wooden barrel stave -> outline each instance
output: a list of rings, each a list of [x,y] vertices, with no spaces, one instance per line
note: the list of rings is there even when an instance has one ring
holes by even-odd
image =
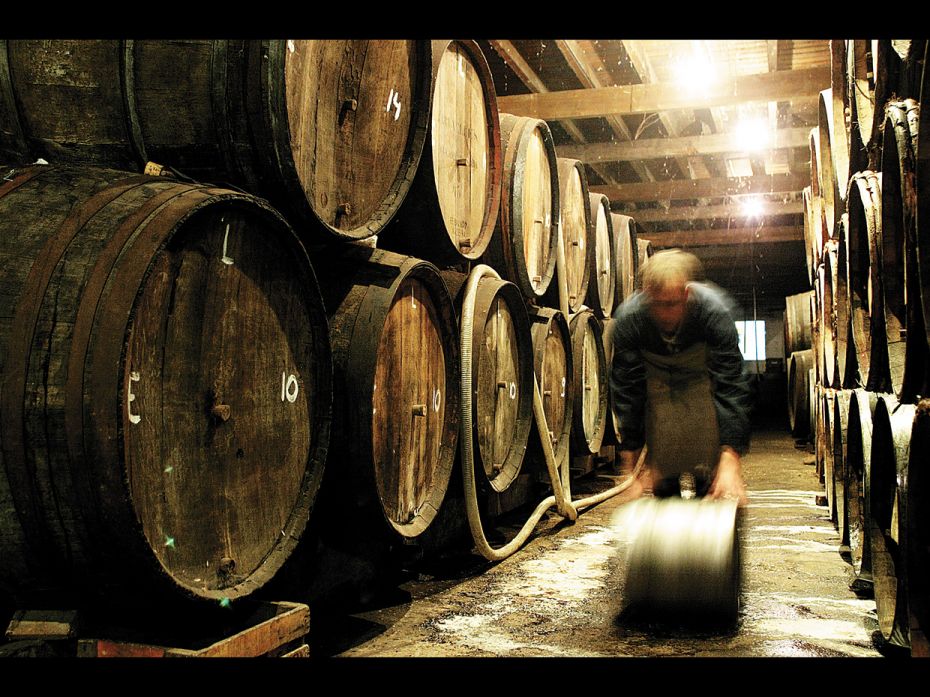
[[[811,409],[809,383],[810,371],[813,366],[813,349],[807,349],[791,353],[788,363],[788,406],[789,422],[792,433],[796,438],[807,438],[814,435],[809,431]]]

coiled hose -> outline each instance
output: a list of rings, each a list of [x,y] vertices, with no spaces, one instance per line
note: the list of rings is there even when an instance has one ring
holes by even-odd
[[[624,491],[632,484],[641,468],[645,452],[641,456],[630,478],[619,485],[599,494],[571,502],[568,461],[563,462],[561,476],[550,441],[544,435],[549,433],[538,383],[534,374],[533,409],[542,446],[544,457],[554,493],[539,503],[517,535],[505,545],[495,549],[488,542],[481,522],[474,471],[472,404],[472,357],[471,352],[474,315],[475,295],[480,280],[485,277],[500,279],[499,274],[489,266],[481,264],[473,269],[467,281],[462,310],[461,345],[461,378],[462,434],[460,438],[464,492],[468,522],[477,550],[489,561],[500,561],[507,558],[523,546],[546,511],[554,505],[559,514],[572,521],[576,520],[580,509],[590,507]],[[559,268],[560,300],[567,318],[567,301],[564,278]],[[558,248],[557,265],[564,268],[564,257],[559,243]]]

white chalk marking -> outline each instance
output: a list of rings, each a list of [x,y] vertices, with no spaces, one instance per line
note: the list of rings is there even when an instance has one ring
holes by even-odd
[[[433,395],[433,407],[435,412],[439,411],[441,404],[441,392],[439,388],[435,388]]]
[[[235,261],[227,255],[228,236],[229,234],[230,224],[227,223],[224,237],[223,248],[223,254],[221,260],[224,264],[228,265],[232,265]]]
[[[561,380],[561,392],[560,396],[564,398],[566,395],[566,377],[563,376]]]
[[[287,46],[290,53],[294,53],[295,49],[295,44],[294,40],[288,40],[287,42]]]
[[[296,401],[299,390],[297,378],[292,374],[288,376],[286,372],[282,372],[282,381],[281,400],[282,402],[286,400],[291,403]]]
[[[511,380],[509,391],[509,395],[511,400],[515,399],[516,395],[516,387],[515,383]]]
[[[130,381],[127,390],[127,410],[129,421],[134,424],[141,422],[141,416],[137,414],[133,414],[131,408],[131,403],[137,398],[132,392],[132,382],[139,382],[141,378],[140,373],[132,370],[129,377]]]

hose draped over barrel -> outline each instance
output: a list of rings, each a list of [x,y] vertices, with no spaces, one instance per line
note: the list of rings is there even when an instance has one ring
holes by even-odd
[[[576,521],[580,509],[590,507],[626,490],[631,484],[643,460],[642,456],[629,480],[602,493],[572,502],[567,461],[562,463],[561,472],[552,449],[552,445],[545,436],[548,432],[538,381],[534,374],[534,388],[533,407],[544,455],[554,494],[539,503],[517,535],[503,547],[493,548],[488,541],[481,523],[474,472],[474,450],[472,437],[460,437],[464,491],[469,525],[477,550],[490,561],[501,561],[520,549],[527,540],[546,511],[554,505],[560,516]],[[471,353],[476,289],[481,279],[485,277],[500,278],[499,274],[489,266],[481,264],[475,267],[468,278],[462,306],[461,349],[461,393],[463,434],[472,433],[472,357]],[[560,281],[560,297],[563,305],[568,305],[564,282]],[[561,268],[563,260],[560,243],[557,264]],[[559,268],[558,279],[565,278]]]

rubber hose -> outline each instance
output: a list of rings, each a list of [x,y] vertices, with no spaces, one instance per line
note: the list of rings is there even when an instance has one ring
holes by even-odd
[[[496,549],[491,546],[486,537],[481,523],[474,472],[472,405],[472,363],[471,350],[474,315],[474,299],[478,284],[484,276],[500,279],[496,271],[489,266],[481,264],[475,267],[467,280],[462,309],[461,360],[462,436],[460,440],[462,460],[463,482],[468,522],[477,550],[489,561],[500,561],[510,556],[524,544],[546,511],[555,504],[559,514],[572,520],[577,519],[578,509],[594,505],[626,490],[635,480],[644,460],[644,450],[628,481],[602,493],[580,500],[573,504],[570,499],[567,461],[560,478],[551,444],[545,437],[541,437],[542,446],[554,493],[540,502],[516,536],[504,546]],[[540,435],[548,432],[538,382],[534,376],[534,413]]]

